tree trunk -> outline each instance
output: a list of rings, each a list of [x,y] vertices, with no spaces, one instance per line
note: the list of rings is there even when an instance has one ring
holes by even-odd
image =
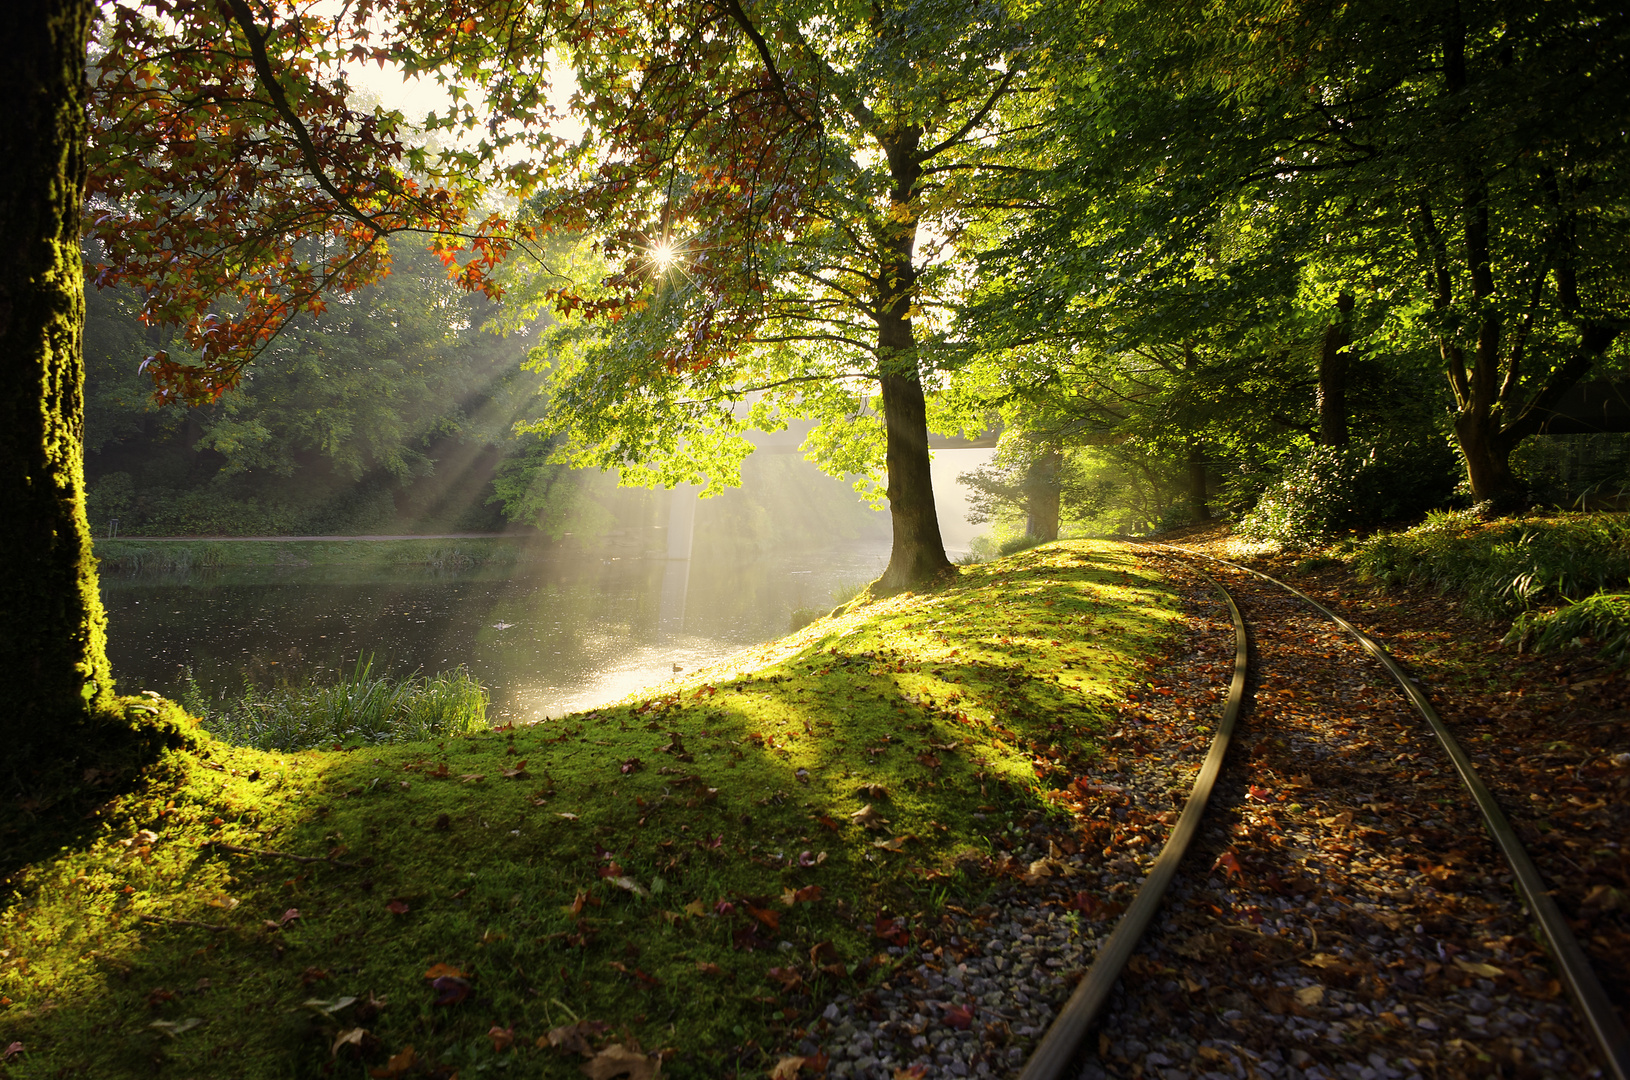
[[[86,44],[94,6],[91,0],[18,0],[0,26],[0,95],[8,103],[0,118],[0,232],[11,252],[0,264],[0,469],[0,544],[5,568],[0,583],[0,740],[4,748],[0,788],[38,788],[121,720],[105,650],[105,622],[83,500],[83,276],[79,236],[86,134]]]
[[[1344,447],[1349,439],[1346,394],[1348,356],[1347,349],[1350,339],[1347,317],[1356,302],[1351,295],[1343,293],[1338,298],[1339,316],[1327,329],[1323,340],[1319,364],[1317,404],[1320,446]]]
[[[886,430],[887,489],[893,529],[890,562],[874,587],[882,594],[896,593],[927,581],[951,565],[944,551],[932,488],[925,401],[910,313],[915,294],[914,244],[917,225],[916,185],[922,174],[917,155],[921,132],[909,127],[880,140],[889,161],[892,181],[891,212],[883,226],[876,301],[882,406]]]
[[[1192,517],[1197,521],[1209,521],[1212,516],[1207,499],[1207,472],[1203,448],[1199,441],[1191,438],[1187,443],[1187,461],[1189,480],[1189,498]]]
[[[1059,478],[1062,462],[1061,451],[1055,446],[1049,446],[1028,466],[1026,486],[1027,518],[1026,535],[1046,541],[1058,540],[1060,518],[1060,485]]]

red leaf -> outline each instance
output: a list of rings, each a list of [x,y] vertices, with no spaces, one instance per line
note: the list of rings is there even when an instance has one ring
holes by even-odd
[[[393,899],[386,904],[387,910],[397,915],[407,914],[410,909],[408,904],[398,899]]]
[[[956,1030],[968,1030],[973,1021],[973,1009],[969,1006],[956,1006],[947,1008],[944,1018],[946,1025]]]

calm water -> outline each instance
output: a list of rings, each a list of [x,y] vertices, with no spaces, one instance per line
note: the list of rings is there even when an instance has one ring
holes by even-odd
[[[109,650],[121,691],[177,692],[185,668],[212,694],[240,691],[247,679],[260,686],[353,668],[360,657],[374,656],[376,670],[432,672],[466,664],[491,691],[496,717],[537,719],[612,701],[671,676],[675,665],[690,669],[787,632],[790,614],[797,607],[830,608],[836,587],[877,577],[887,560],[886,549],[792,553],[754,561],[633,559],[607,560],[563,557],[449,574],[408,567],[285,569],[103,578],[103,595],[109,614]]]

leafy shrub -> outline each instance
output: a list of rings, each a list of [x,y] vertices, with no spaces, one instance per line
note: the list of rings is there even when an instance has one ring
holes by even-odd
[[[1516,620],[1505,639],[1506,644],[1515,643],[1538,652],[1551,651],[1575,643],[1596,645],[1600,656],[1612,664],[1623,666],[1630,662],[1630,594],[1599,592],[1577,603],[1568,604],[1554,611],[1525,613]]]
[[[202,718],[205,729],[227,741],[264,750],[299,750],[345,743],[381,744],[457,736],[487,729],[488,692],[463,666],[432,676],[412,675],[401,679],[372,674],[372,658],[358,663],[353,673],[332,685],[307,684],[266,690],[247,690],[240,698],[218,705],[211,704],[194,682],[181,696],[181,704]]]
[[[1336,534],[1408,516],[1439,504],[1453,489],[1452,458],[1442,446],[1412,442],[1373,447],[1316,447],[1288,469],[1239,522],[1237,532],[1247,539],[1277,542],[1290,549],[1312,546]]]
[[[1484,618],[1510,617],[1542,605],[1581,600],[1595,592],[1621,590],[1630,578],[1630,523],[1619,513],[1483,522],[1472,512],[1432,514],[1424,524],[1405,532],[1379,536],[1357,547],[1356,566],[1360,576],[1383,583],[1426,586],[1463,598],[1467,613]]]

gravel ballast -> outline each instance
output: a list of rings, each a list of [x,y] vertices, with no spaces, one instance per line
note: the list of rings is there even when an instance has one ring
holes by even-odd
[[[1207,817],[1150,932],[1127,968],[1082,1058],[1081,1077],[1283,1077],[1316,1080],[1459,1076],[1600,1076],[1592,1048],[1534,938],[1501,860],[1437,743],[1379,666],[1334,626],[1278,588],[1234,571],[1216,570],[1243,607],[1253,638],[1252,695]],[[800,1051],[829,1055],[828,1075],[841,1078],[1012,1076],[1018,1072],[1152,863],[1207,750],[1233,664],[1233,631],[1225,605],[1185,561],[1163,556],[1159,568],[1182,583],[1189,614],[1171,650],[1124,702],[1096,769],[1074,788],[1073,815],[993,822],[995,886],[978,906],[948,903],[939,924],[886,951],[908,961],[880,988],[828,1001]]]

